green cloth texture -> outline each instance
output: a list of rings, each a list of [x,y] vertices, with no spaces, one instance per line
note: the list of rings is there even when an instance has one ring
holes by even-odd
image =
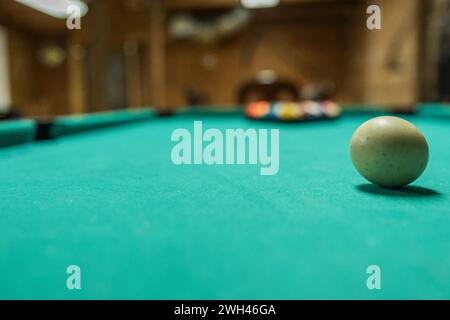
[[[155,115],[155,111],[151,108],[138,108],[134,109],[128,109],[120,111],[115,111],[81,115],[61,117],[54,120],[51,125],[50,132],[50,136],[54,138],[65,135],[83,132],[85,131],[123,124],[138,121],[147,120]]]
[[[350,138],[357,127],[374,114],[346,113],[335,121],[292,124],[251,121],[242,116],[216,117],[188,113],[67,136],[60,139],[0,149],[0,299],[383,299],[448,299],[450,295],[450,177],[449,118],[423,114],[403,117],[417,126],[425,135],[430,145],[430,161],[425,173],[409,188],[401,190],[380,189],[369,184],[353,168],[349,154]],[[273,176],[261,176],[257,165],[174,165],[171,161],[171,133],[178,128],[192,129],[194,120],[203,120],[204,129],[216,128],[222,131],[229,128],[280,129],[280,172]],[[66,269],[70,264],[81,267],[81,290],[68,290]],[[381,290],[367,290],[368,265],[379,265],[382,273]]]
[[[6,121],[0,122],[0,148],[28,142],[33,141],[36,135],[36,129],[37,127],[35,121],[31,120],[12,120],[10,121]]]

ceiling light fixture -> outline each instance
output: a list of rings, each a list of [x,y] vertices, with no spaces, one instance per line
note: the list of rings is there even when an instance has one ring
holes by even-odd
[[[61,19],[65,19],[69,17],[68,8],[73,5],[77,6],[80,10],[82,17],[86,14],[88,10],[88,6],[84,1],[78,0],[15,0],[18,2],[29,7],[53,17]]]
[[[257,8],[267,8],[279,6],[280,0],[241,0],[241,4],[246,8],[254,9]]]

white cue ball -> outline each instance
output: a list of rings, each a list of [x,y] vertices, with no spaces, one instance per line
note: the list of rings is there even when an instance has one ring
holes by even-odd
[[[424,171],[427,165],[429,157],[429,150],[427,142],[422,133],[411,123],[401,118],[390,116],[382,116],[370,120],[362,124],[355,132],[351,140],[350,151],[353,164],[359,173],[369,181],[381,187],[390,188],[406,186],[416,180]]]

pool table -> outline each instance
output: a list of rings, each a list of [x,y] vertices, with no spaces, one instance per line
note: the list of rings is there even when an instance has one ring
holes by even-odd
[[[335,120],[300,123],[261,122],[246,119],[240,110],[213,112],[201,109],[182,111],[163,118],[151,110],[129,113],[57,118],[45,126],[47,139],[35,141],[29,138],[40,129],[27,122],[14,125],[0,123],[0,131],[18,141],[18,131],[24,143],[0,148],[0,299],[450,299],[450,107],[434,105],[421,105],[416,113],[402,116],[416,125],[426,135],[430,148],[430,162],[425,172],[412,186],[402,189],[382,189],[368,183],[353,168],[349,155],[349,141],[355,129],[366,120],[386,112],[351,109]],[[223,130],[230,128],[280,128],[280,167],[277,175],[262,176],[255,165],[174,165],[171,160],[171,133],[178,128],[192,129],[194,120],[202,120],[205,127]],[[81,267],[81,290],[68,290],[66,286],[68,265]],[[381,267],[381,290],[369,290],[366,284],[370,264]]]

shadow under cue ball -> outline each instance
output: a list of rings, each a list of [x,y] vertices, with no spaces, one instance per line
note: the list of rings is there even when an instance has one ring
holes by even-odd
[[[390,116],[385,116],[372,119],[362,124],[355,132],[351,140],[350,151],[353,164],[359,173],[369,181],[381,187],[389,188],[402,187],[411,183],[417,179],[424,171],[427,165],[429,156],[429,150],[427,142],[422,133],[411,123],[401,118]]]

